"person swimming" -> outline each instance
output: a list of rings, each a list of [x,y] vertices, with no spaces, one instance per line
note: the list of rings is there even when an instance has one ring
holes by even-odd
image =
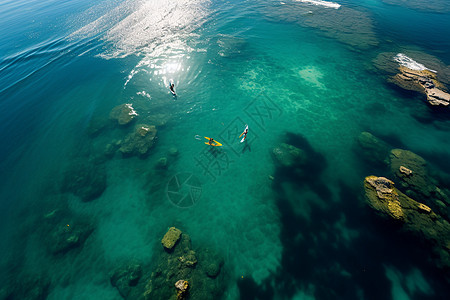
[[[176,93],[174,89],[174,83],[171,83],[170,86],[170,90],[173,95],[176,95]]]

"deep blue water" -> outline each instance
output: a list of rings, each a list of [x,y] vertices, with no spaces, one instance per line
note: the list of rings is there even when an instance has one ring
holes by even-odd
[[[409,53],[419,62],[438,70],[443,82],[450,82],[450,15],[438,12],[425,12],[372,0],[363,1],[343,0],[339,9],[291,1],[232,1],[206,0],[28,1],[0,1],[0,140],[0,212],[1,278],[0,297],[21,298],[16,285],[27,278],[44,278],[49,284],[42,294],[47,299],[122,299],[109,280],[111,271],[120,263],[136,260],[152,269],[160,251],[160,241],[169,226],[176,226],[190,235],[197,253],[208,247],[219,253],[225,261],[220,279],[224,281],[223,299],[443,299],[448,292],[448,273],[436,267],[430,248],[411,237],[392,230],[373,216],[365,204],[362,183],[366,175],[388,176],[385,169],[374,167],[358,157],[354,142],[362,131],[368,131],[389,143],[392,148],[407,149],[422,156],[441,178],[449,178],[449,111],[429,108],[423,95],[403,91],[387,82],[388,71],[376,68],[375,60],[381,54]],[[55,215],[76,224],[88,224],[93,231],[81,245],[59,256],[51,252],[62,226],[53,219]],[[136,127],[157,126],[157,141],[145,156],[121,154],[119,150]],[[271,155],[272,149],[284,141],[303,150],[309,158],[301,173],[276,166]],[[178,204],[170,193],[174,178],[188,175],[193,175],[202,194]],[[130,103],[137,114],[132,124],[124,127],[109,118],[114,107]],[[215,152],[204,144],[204,136],[215,138],[225,146]],[[250,128],[247,141],[241,144],[237,138],[246,123]],[[82,192],[104,185],[99,194],[86,198]],[[178,97],[173,97],[168,91],[169,82],[174,82]],[[166,168],[158,167],[161,157],[168,159]],[[179,155],[170,155],[175,147]]]

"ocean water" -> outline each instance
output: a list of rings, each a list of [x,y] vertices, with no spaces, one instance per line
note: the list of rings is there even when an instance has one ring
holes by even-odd
[[[168,227],[174,226],[189,234],[197,253],[209,247],[224,258],[221,278],[224,282],[223,299],[442,299],[449,292],[448,273],[436,267],[430,250],[412,238],[390,230],[373,217],[365,205],[362,185],[365,175],[387,175],[362,160],[355,149],[356,139],[362,131],[369,131],[395,148],[407,149],[422,156],[440,177],[449,179],[450,110],[429,107],[423,95],[402,90],[387,82],[389,64],[394,64],[394,56],[401,52],[434,71],[445,85],[450,83],[450,15],[444,11],[403,6],[402,1],[356,0],[322,1],[118,0],[110,1],[25,0],[0,2],[0,193],[1,297],[30,278],[44,278],[49,284],[42,296],[48,299],[123,299],[110,282],[110,272],[120,264],[133,259],[151,267],[161,251],[160,242]],[[147,155],[123,156],[118,149],[139,124],[156,125],[157,139]],[[288,143],[306,151],[308,160],[301,175],[276,166],[270,152],[281,143]],[[52,253],[62,226],[85,228],[90,233],[81,245],[62,254]],[[123,126],[110,119],[110,111],[122,104],[131,104],[137,115],[130,125]],[[205,146],[205,135],[223,143],[222,148]],[[238,137],[247,123],[250,127],[246,142],[240,144]],[[173,97],[167,87],[173,81],[178,96]],[[73,224],[52,222],[54,214]],[[83,198],[83,191],[97,190],[94,196]],[[391,62],[376,62],[385,53]],[[166,167],[159,167],[161,157],[167,159]],[[439,8],[445,0],[430,1]],[[184,188],[175,189],[177,180]]]

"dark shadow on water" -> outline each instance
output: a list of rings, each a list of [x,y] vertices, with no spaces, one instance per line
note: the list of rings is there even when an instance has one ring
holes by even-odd
[[[253,151],[251,150],[251,146],[248,142],[247,144],[247,141],[244,141],[244,146],[241,152],[244,153],[248,151],[249,152]]]
[[[306,187],[312,190],[321,198],[326,201],[330,200],[331,193],[324,182],[319,181],[322,174],[327,167],[327,163],[325,157],[320,153],[314,150],[306,138],[301,135],[288,132],[287,131],[284,142],[305,151],[306,155],[307,161],[299,167],[278,167],[275,172],[275,178],[278,178],[273,182],[275,189],[281,189],[280,184],[284,182],[290,182],[296,185]]]
[[[259,285],[250,277],[246,277],[238,279],[238,287],[240,291],[240,299],[245,300],[266,300],[273,299],[274,295],[273,289],[268,281],[266,281]]]
[[[288,133],[284,142],[305,150],[311,159],[306,173],[300,170],[277,166],[272,187],[276,195],[276,204],[280,214],[281,228],[280,238],[283,248],[280,266],[276,273],[270,278],[271,284],[264,282],[259,285],[250,278],[237,280],[242,299],[291,299],[300,292],[308,294],[318,300],[324,299],[393,299],[393,288],[391,280],[387,276],[387,267],[399,274],[401,287],[410,299],[441,299],[450,292],[450,286],[446,281],[444,272],[437,269],[431,261],[430,249],[418,242],[417,238],[406,235],[390,223],[384,222],[367,207],[364,199],[363,178],[352,186],[338,181],[334,195],[321,177],[327,165],[325,159],[313,149],[304,137]],[[418,268],[429,286],[428,293],[422,292],[419,287],[413,292],[408,291],[406,276]],[[299,214],[297,204],[305,200],[305,196],[314,193],[326,204],[322,205],[310,205],[308,217]],[[294,194],[284,189],[287,184],[294,187]]]

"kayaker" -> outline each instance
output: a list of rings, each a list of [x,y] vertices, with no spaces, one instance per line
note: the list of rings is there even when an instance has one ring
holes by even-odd
[[[243,133],[244,137],[244,141],[245,140],[248,132],[248,128],[247,127]]]

